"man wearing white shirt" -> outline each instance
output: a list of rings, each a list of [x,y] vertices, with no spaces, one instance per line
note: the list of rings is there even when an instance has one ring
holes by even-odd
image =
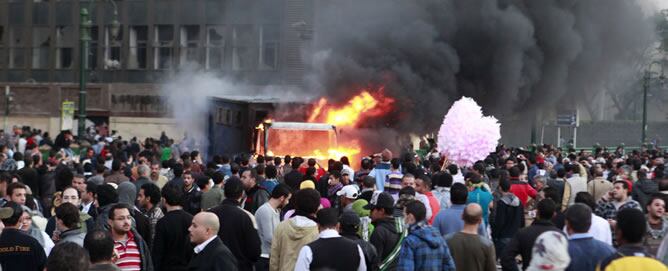
[[[223,243],[221,239],[217,235],[220,227],[219,220],[215,214],[210,212],[201,212],[193,217],[192,223],[189,229],[191,242],[196,245],[194,249],[195,254],[189,263],[188,270],[238,270],[237,261],[232,253]]]
[[[609,245],[613,245],[612,240],[612,235],[610,227],[608,221],[601,217],[596,215],[592,211],[591,218],[591,225],[587,233],[591,235],[595,239],[605,243]],[[586,192],[580,192],[575,196],[574,203],[582,203],[588,206],[593,210],[596,206],[594,199],[592,195]],[[566,228],[564,226],[564,232],[566,232]]]
[[[367,269],[363,252],[360,246],[350,240],[339,235],[337,230],[339,213],[337,209],[333,208],[326,208],[318,211],[316,218],[320,233],[318,239],[304,246],[300,251],[295,267],[294,271],[317,270],[338,270],[342,271],[355,270],[362,271]]]

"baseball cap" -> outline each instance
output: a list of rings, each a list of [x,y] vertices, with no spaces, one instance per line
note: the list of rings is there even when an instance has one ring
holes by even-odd
[[[390,209],[394,207],[394,200],[392,196],[388,193],[386,192],[375,192],[373,195],[371,201],[363,208],[369,210],[375,208],[383,208]]]
[[[335,194],[338,196],[344,196],[347,198],[352,199],[356,199],[358,196],[358,192],[357,188],[353,185],[346,185],[340,190]]]
[[[339,223],[342,225],[351,225],[355,226],[360,224],[360,219],[356,212],[347,210],[349,211],[344,211],[340,218],[339,219]]]

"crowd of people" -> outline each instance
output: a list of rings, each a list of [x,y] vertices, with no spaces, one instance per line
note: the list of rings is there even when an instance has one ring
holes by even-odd
[[[290,156],[211,155],[206,163],[198,151],[176,147],[166,138],[124,141],[117,137],[98,137],[93,144],[81,144],[78,156],[69,148],[74,139],[68,131],[58,135],[55,143],[44,142],[46,136],[34,130],[17,128],[0,140],[0,217],[3,226],[0,236],[0,265],[3,270],[433,270],[668,270],[668,216],[664,213],[668,194],[668,177],[664,162],[668,152],[654,148],[629,151],[598,148],[591,151],[565,150],[548,145],[528,149],[499,147],[484,160],[462,167],[451,163],[432,146],[416,152],[408,149],[395,156],[389,149],[367,156],[354,165],[347,157],[326,161]]]

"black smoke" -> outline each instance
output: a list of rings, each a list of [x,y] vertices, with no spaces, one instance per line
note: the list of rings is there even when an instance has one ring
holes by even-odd
[[[452,102],[464,95],[472,97],[482,105],[486,114],[493,114],[501,119],[532,115],[565,107],[573,107],[584,101],[581,95],[586,92],[597,91],[610,74],[624,68],[629,59],[652,39],[651,25],[637,2],[629,0],[381,0],[331,0],[317,1],[314,28],[314,51],[311,72],[307,77],[308,89],[317,89],[326,95],[342,101],[355,94],[360,87],[385,85],[387,93],[398,99],[398,112],[384,123],[400,131],[422,133],[435,131]]]

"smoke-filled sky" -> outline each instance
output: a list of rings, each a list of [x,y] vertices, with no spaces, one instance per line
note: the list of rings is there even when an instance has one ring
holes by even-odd
[[[325,95],[343,100],[358,92],[359,88],[370,85],[385,85],[387,93],[398,99],[402,115],[393,121],[397,128],[419,133],[433,131],[437,128],[451,103],[463,95],[472,97],[482,105],[487,114],[493,114],[501,119],[510,116],[535,114],[535,108],[550,111],[556,108],[571,109],[583,101],[582,92],[597,91],[613,71],[624,68],[630,59],[636,57],[639,50],[644,50],[653,37],[652,26],[638,1],[625,0],[391,0],[339,0],[318,2],[314,25],[315,40],[312,71],[306,76],[307,89],[316,89]]]

